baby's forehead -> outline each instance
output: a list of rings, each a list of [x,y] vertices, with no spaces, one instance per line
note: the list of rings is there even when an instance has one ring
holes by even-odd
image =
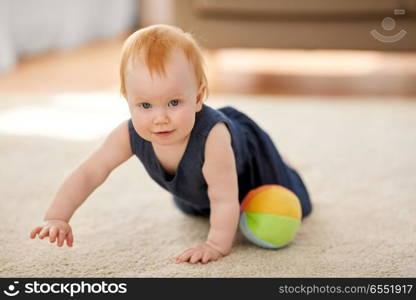
[[[183,51],[172,51],[165,61],[163,65],[164,72],[159,72],[156,70],[152,70],[141,55],[137,55],[134,59],[130,59],[126,66],[126,79],[127,88],[134,89],[134,91],[139,93],[143,92],[147,92],[148,89],[164,89],[184,90],[191,87],[197,87],[196,78],[191,64],[188,60]]]
[[[130,58],[128,62],[126,67],[127,75],[130,73],[134,73],[139,72],[144,74],[142,75],[157,76],[173,77],[177,78],[179,74],[180,75],[185,75],[182,77],[187,78],[191,75],[194,75],[194,71],[191,64],[182,50],[177,48],[174,48],[165,56],[158,60],[158,57],[154,57],[145,59],[143,55],[140,54]]]

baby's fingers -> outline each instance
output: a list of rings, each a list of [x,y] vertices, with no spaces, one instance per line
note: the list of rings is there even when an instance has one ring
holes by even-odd
[[[57,243],[58,247],[62,247],[66,236],[66,234],[63,230],[59,230],[58,241]]]
[[[189,249],[188,249],[184,251],[180,254],[176,256],[176,259],[177,261],[181,259],[181,257],[183,257],[187,252],[192,251],[192,248],[191,248]]]
[[[211,254],[208,252],[206,252],[203,256],[201,261],[204,265],[205,264],[212,260]]]
[[[46,226],[47,227],[43,227],[43,228],[39,234],[39,238],[42,239],[50,234],[49,233],[50,228]]]
[[[72,247],[73,245],[73,240],[74,240],[72,232],[71,231],[67,234],[66,239],[67,245],[68,247]]]
[[[54,243],[56,239],[58,232],[59,229],[57,227],[53,226],[53,228],[52,226],[49,232],[49,238],[51,243]]]
[[[194,264],[196,263],[202,258],[203,254],[201,251],[198,251],[194,253],[190,259],[190,263]]]
[[[30,238],[32,239],[36,237],[36,236],[43,228],[43,226],[38,226],[32,230],[30,234]]]
[[[195,250],[192,248],[187,250],[177,258],[177,263],[185,262],[189,260],[190,256],[191,257]]]

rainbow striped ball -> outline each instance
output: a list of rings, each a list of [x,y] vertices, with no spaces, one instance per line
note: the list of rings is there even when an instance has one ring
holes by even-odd
[[[298,229],[301,223],[302,213],[300,203],[298,198],[291,190],[279,185],[264,185],[250,191],[243,200],[240,209],[241,213],[240,218],[240,229],[246,238],[258,246],[271,249],[277,249],[286,246],[293,240]]]

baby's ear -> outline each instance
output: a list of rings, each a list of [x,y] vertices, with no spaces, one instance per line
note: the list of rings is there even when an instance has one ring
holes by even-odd
[[[204,94],[205,96],[205,86],[201,86],[196,97],[197,111],[199,111],[202,109]]]

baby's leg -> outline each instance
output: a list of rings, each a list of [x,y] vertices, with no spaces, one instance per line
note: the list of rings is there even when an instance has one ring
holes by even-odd
[[[275,184],[283,186],[294,192],[299,198],[302,208],[302,213],[303,217],[308,216],[312,210],[311,200],[306,187],[299,173],[286,163],[283,160],[270,138],[264,134],[262,139],[254,146],[256,155],[255,155],[252,163],[252,167],[254,185],[256,187],[268,184]]]
[[[208,217],[210,214],[210,209],[208,208],[199,208],[192,206],[180,199],[174,196],[173,197],[173,201],[176,207],[178,208],[183,212],[188,215],[195,216],[201,216]]]
[[[288,167],[288,172],[292,182],[293,188],[295,190],[298,197],[301,203],[302,211],[302,218],[307,216],[311,213],[312,209],[312,205],[309,194],[305,185],[298,172],[293,169],[290,167]]]

